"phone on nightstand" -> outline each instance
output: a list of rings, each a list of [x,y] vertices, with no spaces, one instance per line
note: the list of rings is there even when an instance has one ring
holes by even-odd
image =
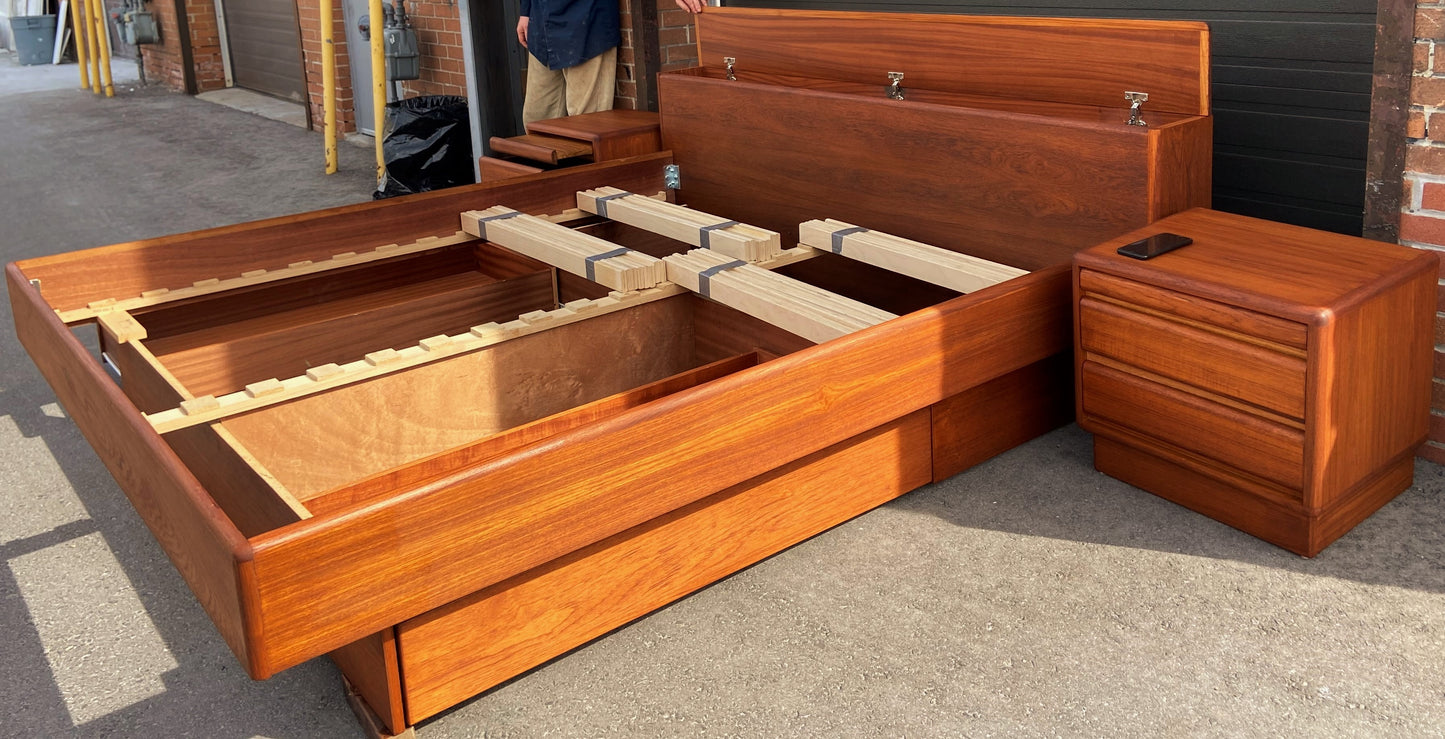
[[[1120,255],[1137,259],[1146,260],[1159,255],[1193,243],[1191,238],[1171,233],[1159,233],[1131,243],[1119,248],[1116,252]]]

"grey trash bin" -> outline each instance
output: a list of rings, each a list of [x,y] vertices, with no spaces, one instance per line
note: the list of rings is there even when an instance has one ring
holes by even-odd
[[[37,16],[16,16],[9,18],[17,49],[19,63],[25,65],[48,64],[52,60],[57,22],[57,15],[41,15]]]

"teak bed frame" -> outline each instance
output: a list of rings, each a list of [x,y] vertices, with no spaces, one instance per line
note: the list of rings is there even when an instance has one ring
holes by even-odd
[[[1208,31],[1193,23],[709,10],[698,18],[702,67],[660,77],[663,152],[516,179],[23,261],[5,268],[19,338],[252,677],[259,679],[328,652],[387,730],[396,732],[673,600],[930,481],[944,478],[1072,419],[1069,259],[1074,251],[1209,200]],[[71,331],[95,323],[119,384]]]

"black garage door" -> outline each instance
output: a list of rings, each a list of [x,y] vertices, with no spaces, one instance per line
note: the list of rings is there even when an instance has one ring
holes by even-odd
[[[300,36],[294,0],[222,0],[233,81],[236,86],[298,101],[305,101],[305,85],[300,46]]]
[[[1374,0],[1042,0],[1004,6],[996,0],[938,0],[934,2],[895,2],[880,0],[724,0],[729,6],[1006,15],[1135,18],[1207,21],[1211,29],[1213,114],[1215,118],[1214,205],[1217,209],[1351,234],[1360,234],[1363,216],[1376,6]]]

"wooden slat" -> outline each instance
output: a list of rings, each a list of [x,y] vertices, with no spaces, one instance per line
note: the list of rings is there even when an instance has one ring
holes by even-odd
[[[820,343],[893,319],[895,315],[749,264],[730,259],[707,250],[698,249],[664,258],[671,281],[712,299],[808,339]],[[717,267],[728,267],[706,278],[707,286],[703,286],[703,273]]]
[[[835,253],[963,293],[971,292],[1027,273],[1027,271],[880,232],[865,230],[845,222],[828,219],[808,221],[799,225],[800,244]],[[844,231],[853,231],[840,237],[835,235]],[[835,240],[839,242],[835,250]]]
[[[725,56],[734,57],[739,78],[755,73],[801,75],[877,85],[880,97],[890,71],[905,72],[904,87],[1125,109],[1124,91],[1145,91],[1151,96],[1144,109],[1208,116],[1209,110],[1209,28],[1202,22],[1042,18],[711,8],[696,17],[700,61],[710,67],[721,67]]]
[[[578,207],[584,211],[614,220],[701,248],[707,248],[733,258],[753,262],[763,261],[779,254],[781,250],[780,234],[654,198],[638,195],[614,187],[603,187],[576,193]]]
[[[210,496],[243,535],[250,536],[310,517],[312,513],[233,435],[220,423],[191,428],[166,438],[166,442],[194,474]],[[137,340],[122,344],[103,345],[122,372],[122,387],[138,408],[170,407],[194,399],[192,395],[141,342]]]
[[[220,419],[472,351],[536,332],[658,300],[681,293],[682,289],[673,284],[651,289],[617,294],[594,301],[575,301],[553,311],[535,311],[503,324],[489,323],[473,327],[469,332],[452,336],[440,335],[423,340],[418,344],[399,351],[388,349],[368,354],[364,359],[343,364],[320,365],[300,376],[254,384],[244,390],[220,396],[201,396],[176,408],[145,416],[158,433],[165,433]]]
[[[147,339],[147,330],[134,317],[124,310],[111,310],[98,315],[98,321],[101,329],[111,341],[117,344],[122,344],[135,340]]]
[[[461,213],[461,221],[464,231],[577,275],[622,292],[653,288],[666,281],[666,269],[659,259],[537,217],[528,215],[502,206],[496,206],[482,211],[469,211]],[[618,255],[601,258],[620,250]]]

